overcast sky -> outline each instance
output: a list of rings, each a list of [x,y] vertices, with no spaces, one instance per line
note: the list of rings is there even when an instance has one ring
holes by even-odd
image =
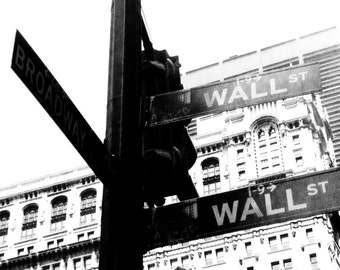
[[[0,187],[5,185],[80,166],[85,164],[81,157],[10,67],[15,33],[17,28],[40,57],[102,141],[105,135],[110,17],[111,0],[0,0],[0,122],[1,126],[0,139]],[[287,0],[283,1],[267,0],[228,0],[142,0],[142,6],[152,41],[156,49],[166,49],[170,55],[178,55],[184,72],[227,58],[232,55],[241,54],[334,26],[340,26],[340,0]]]

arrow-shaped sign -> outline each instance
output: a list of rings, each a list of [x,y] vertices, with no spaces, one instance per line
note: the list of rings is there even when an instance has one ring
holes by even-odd
[[[339,194],[340,184],[340,167],[324,171],[293,177],[283,180],[278,180],[227,192],[198,198],[162,207],[144,210],[144,216],[148,225],[148,249],[169,245],[210,236],[242,230],[271,224],[340,210],[340,198]]]
[[[319,69],[317,64],[310,64],[308,65],[298,66],[279,71],[266,73],[260,75],[250,76],[231,81],[225,81],[184,90],[176,91],[150,97],[150,113],[147,125],[156,126],[176,121],[188,119],[211,113],[216,113],[273,101],[301,95],[309,94],[320,90],[321,88]]]
[[[57,81],[18,30],[16,33],[11,67],[18,76],[55,122],[84,159],[100,180],[108,187],[110,184],[110,174],[108,168],[110,158],[103,144]]]

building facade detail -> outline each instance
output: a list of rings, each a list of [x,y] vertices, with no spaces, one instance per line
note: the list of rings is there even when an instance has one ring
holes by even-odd
[[[338,29],[333,28],[323,31],[286,42],[243,55],[233,57],[224,61],[182,74],[185,88],[190,88],[219,81],[241,79],[251,75],[277,70],[315,61],[320,61],[320,65],[322,92],[275,101],[204,116],[195,119],[187,127],[198,153],[197,161],[190,171],[195,179],[195,184],[200,196],[224,192],[256,184],[327,169],[335,166],[336,160],[340,161],[336,144],[335,119],[328,114],[329,103],[324,100],[329,95],[340,95],[340,75],[337,71],[340,64],[340,39],[335,45],[334,34]],[[234,233],[224,234],[180,244],[158,248],[150,251],[144,257],[144,269],[164,269],[171,270],[179,266],[189,269],[235,269],[246,270],[263,269],[267,270],[290,269],[340,269],[339,242],[340,217],[333,213],[264,226]],[[328,44],[326,48],[319,48],[317,42],[324,38],[328,41],[320,42],[321,46]],[[299,50],[285,50],[286,47],[302,46]],[[310,49],[307,40],[315,42]],[[302,54],[291,56],[292,52]],[[164,260],[170,263],[164,264]]]
[[[31,270],[59,270],[98,269],[99,255],[101,208],[100,209],[102,194],[102,185],[87,166],[76,169],[24,182],[20,184],[6,187],[0,190],[0,200],[5,203],[0,204],[0,269]]]

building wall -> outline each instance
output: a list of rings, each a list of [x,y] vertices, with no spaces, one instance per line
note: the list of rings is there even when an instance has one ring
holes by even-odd
[[[14,186],[10,186],[0,190],[0,215],[6,212],[10,214],[6,225],[3,219],[0,226],[8,232],[0,238],[0,269],[35,269],[40,270],[55,269],[98,269],[101,212],[102,186],[101,182],[96,178],[88,167],[84,167],[24,182]],[[26,230],[24,228],[24,210],[33,205],[38,207],[37,215],[31,214],[28,225],[34,228]],[[53,212],[52,206],[58,197],[63,202],[59,208],[55,208],[56,212]],[[57,219],[53,219],[54,214]],[[86,197],[86,204],[84,194]]]
[[[289,176],[323,170],[333,166],[335,162],[332,142],[330,137],[327,138],[325,127],[317,121],[312,108],[318,107],[319,99],[310,95],[293,98],[284,101],[280,101],[248,107],[215,115],[210,115],[196,119],[197,134],[191,138],[197,150],[198,158],[190,172],[200,196],[205,195],[204,190],[204,161],[213,158],[219,161],[220,191],[226,191],[246,186],[254,182],[259,178],[284,172]],[[270,138],[272,145],[276,142],[276,146],[262,158],[261,150],[256,146],[256,127],[268,123],[273,123],[277,128],[276,138]],[[317,114],[322,118],[328,117],[321,112]],[[266,163],[273,165],[267,168]],[[323,133],[321,138],[318,132]],[[325,139],[324,146],[321,140]],[[268,162],[261,165],[264,160]]]
[[[144,269],[164,269],[169,270],[174,269],[178,266],[182,266],[188,269],[236,269],[245,270],[254,269],[269,270],[273,269],[272,264],[278,263],[280,267],[276,269],[338,269],[333,265],[332,256],[332,252],[328,248],[328,244],[333,244],[331,229],[325,216],[319,216],[296,221],[288,222],[247,231],[243,231],[233,234],[222,235],[157,249],[151,254],[145,257],[145,265]],[[311,267],[310,256],[316,256],[315,268]],[[290,261],[292,268],[288,267]]]
[[[243,55],[233,56],[220,62],[216,63],[187,72],[182,75],[182,81],[185,89],[220,81],[240,78],[254,74],[281,69],[294,65],[315,62],[319,63],[321,78],[321,103],[327,109],[329,116],[329,121],[333,134],[333,141],[337,165],[340,161],[340,107],[337,105],[340,100],[340,30],[336,27],[332,27],[321,31],[303,36],[271,46],[253,51]],[[194,124],[190,126],[194,129]]]

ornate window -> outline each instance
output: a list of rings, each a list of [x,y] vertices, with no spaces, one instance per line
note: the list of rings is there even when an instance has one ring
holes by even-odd
[[[51,226],[50,228],[52,232],[63,230],[65,228],[65,224],[67,208],[67,198],[64,196],[60,196],[52,200],[52,209],[51,222]]]
[[[31,204],[24,208],[23,213],[24,214],[23,218],[22,231],[21,238],[24,239],[30,238],[34,236],[35,234],[36,229],[37,225],[38,209],[38,205],[34,204]]]
[[[249,257],[253,256],[252,245],[252,243],[251,242],[247,242],[246,241],[245,246],[247,257]]]
[[[292,264],[292,260],[290,259],[285,259],[284,261],[283,259],[284,270],[292,270],[293,268]]]
[[[178,258],[173,258],[171,259],[170,260],[170,266],[171,270],[175,270],[179,265]]]
[[[276,262],[272,262],[271,265],[271,269],[274,270],[280,270],[280,265],[279,261],[274,261]]]
[[[272,236],[268,238],[269,243],[270,251],[277,251],[278,249],[277,237],[276,236]]]
[[[205,262],[206,266],[209,266],[213,264],[213,255],[212,250],[209,250],[204,252]]]
[[[81,205],[80,214],[81,218],[80,220],[80,224],[87,224],[95,221],[96,205],[96,191],[92,189],[91,190],[87,190],[81,193]]]
[[[316,253],[312,253],[314,254],[310,254],[309,257],[310,257],[311,269],[319,269],[318,264],[317,257]]]
[[[253,137],[256,156],[257,172],[258,176],[262,176],[276,173],[283,170],[283,163],[281,151],[281,136],[277,124],[270,120],[265,121],[261,121],[263,123],[255,127]]]
[[[220,171],[219,160],[216,158],[210,158],[208,159],[207,159],[202,162],[203,180],[204,191],[204,195],[206,195],[218,192],[221,188],[220,177]]]
[[[10,214],[8,211],[4,211],[0,212],[0,245],[6,243],[8,231],[8,226]]]

